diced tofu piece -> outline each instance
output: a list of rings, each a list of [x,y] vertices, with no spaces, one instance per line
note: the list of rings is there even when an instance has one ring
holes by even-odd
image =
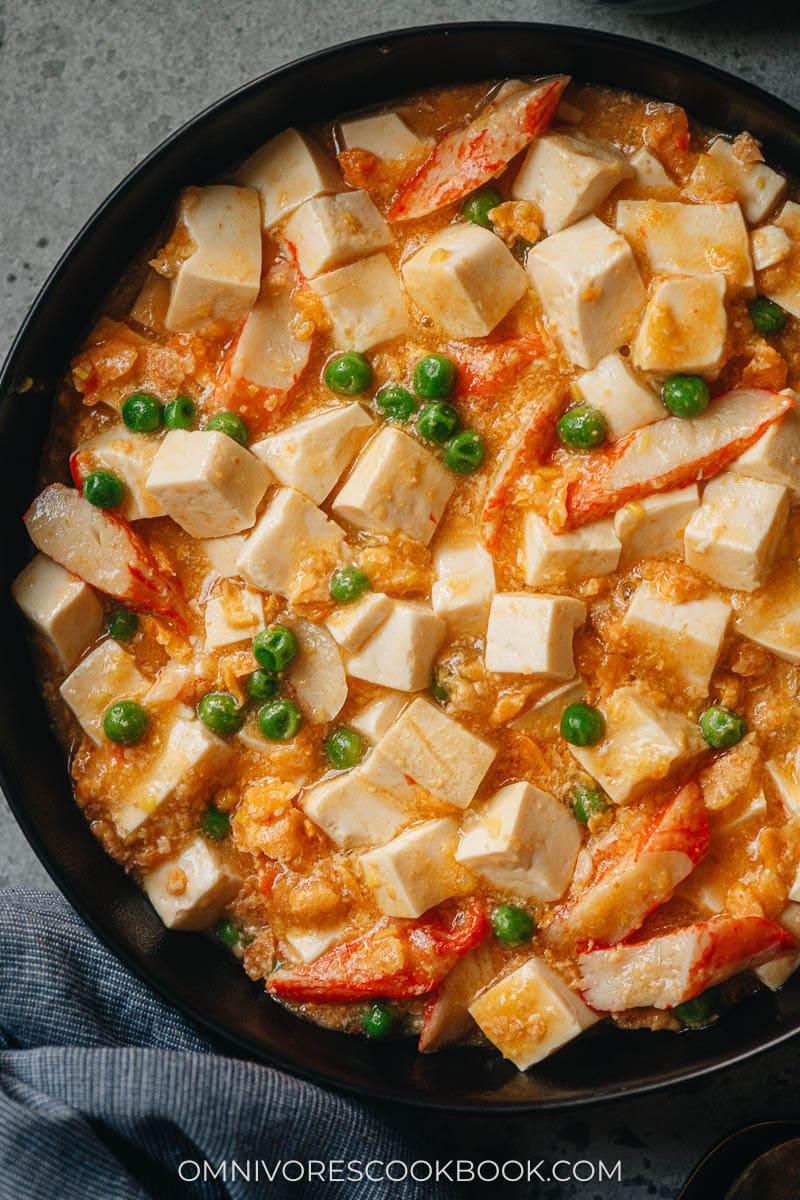
[[[429,239],[403,265],[402,272],[405,286],[414,303],[448,335],[460,338],[482,337],[490,333],[526,291],[525,273],[503,241],[489,230],[468,221],[447,226]]]
[[[734,144],[723,137],[716,137],[707,151],[709,156],[725,164],[726,178],[735,189],[736,197],[748,222],[755,225],[762,221],[784,196],[787,188],[787,180],[762,161],[751,163],[743,162],[736,157]]]
[[[800,581],[795,573],[776,586],[771,587],[765,595],[753,594],[737,612],[735,618],[736,631],[790,663],[800,664]]]
[[[399,716],[407,702],[407,697],[403,695],[387,694],[369,704],[349,720],[349,725],[360,733],[375,745],[388,731]]]
[[[256,512],[269,482],[269,474],[263,463],[233,439],[221,432],[169,430],[161,443],[146,481],[147,489],[168,515],[193,538],[213,538],[241,532],[254,524]]]
[[[765,270],[784,261],[791,255],[793,243],[786,230],[776,225],[767,225],[754,230],[751,234],[751,252],[755,271]]]
[[[395,111],[342,122],[340,126],[340,132],[343,145],[347,149],[355,148],[367,151],[382,161],[391,161],[403,159],[419,153],[432,145],[432,140],[419,138]]]
[[[268,230],[280,222],[303,203],[311,198],[340,190],[344,184],[335,163],[324,154],[316,144],[293,128],[289,128],[274,137],[244,163],[238,173],[238,182],[260,193],[264,229]]]
[[[433,555],[434,579],[431,591],[432,608],[438,615],[451,623],[460,636],[483,634],[486,629],[491,601],[495,593],[494,563],[492,557],[475,539],[461,537],[448,539],[438,544]]]
[[[657,494],[626,503],[614,516],[614,528],[622,544],[619,566],[624,569],[643,558],[659,555],[676,553],[683,554],[683,536],[686,524],[699,506],[699,489],[695,483],[687,487]]]
[[[604,418],[609,440],[616,441],[632,430],[659,420],[665,416],[664,406],[651,388],[637,379],[621,356],[616,352],[603,358],[591,371],[583,373],[576,382],[582,399],[601,412]]]
[[[60,693],[88,737],[99,746],[105,738],[103,730],[103,718],[110,705],[121,700],[139,700],[149,688],[149,682],[137,668],[134,658],[113,639],[107,638],[88,654],[61,684]]]
[[[627,686],[618,689],[608,697],[602,707],[606,723],[605,737],[594,746],[582,748],[570,745],[569,750],[586,772],[592,776],[616,804],[628,804],[655,783],[666,780],[673,770],[694,758],[706,748],[698,726],[681,714],[663,709],[646,694],[634,687]]]
[[[365,777],[360,767],[321,782],[304,792],[300,800],[300,805],[307,817],[322,829],[340,850],[347,850],[357,847],[383,844],[396,835],[414,816],[402,799],[389,789],[376,786]]]
[[[392,609],[392,601],[383,593],[369,592],[354,603],[345,604],[334,610],[326,620],[327,627],[339,646],[349,652],[356,652],[377,629],[389,615]]]
[[[143,886],[154,908],[167,927],[186,930],[203,930],[214,924],[240,889],[242,880],[223,860],[219,850],[212,848],[204,838],[198,836],[177,856],[144,875]]]
[[[139,293],[131,308],[130,315],[131,320],[154,332],[163,330],[170,298],[171,287],[169,280],[150,268]]]
[[[103,609],[92,588],[58,564],[41,554],[37,555],[16,578],[12,586],[12,596],[23,613],[36,629],[51,645],[64,669],[71,669],[87,644],[99,636],[103,623]]]
[[[554,971],[534,956],[483,992],[469,1008],[469,1012],[488,1039],[520,1070],[526,1070],[572,1040],[597,1021],[597,1017]]]
[[[617,185],[634,174],[634,169],[613,145],[576,134],[546,133],[534,141],[523,162],[512,188],[513,198],[533,201],[541,209],[546,233],[553,234],[595,211]]]
[[[205,539],[199,542],[199,546],[207,558],[212,568],[216,573],[225,578],[233,578],[239,576],[237,560],[246,542],[246,534],[235,534],[224,537]]]
[[[233,644],[253,637],[264,626],[263,599],[260,593],[245,589],[229,589],[224,594],[210,597],[205,606],[205,645],[209,650]]]
[[[501,788],[481,810],[477,823],[469,827],[462,836],[456,859],[487,880],[495,888],[543,902],[554,901],[562,896],[570,883],[581,841],[579,828],[572,814],[552,796],[527,782],[516,782]]]
[[[800,416],[797,409],[791,409],[779,421],[775,422],[758,441],[732,464],[731,470],[735,473],[786,487],[789,491],[791,504],[800,503]]]
[[[446,633],[446,623],[426,606],[417,603],[393,601],[391,612],[375,632],[347,662],[347,672],[349,676],[404,692],[413,692],[428,687],[431,680],[434,660]]]
[[[373,422],[359,403],[354,403],[323,410],[253,444],[250,450],[265,463],[279,482],[302,493],[317,504],[325,500],[353,459]]]
[[[731,294],[743,291],[752,295],[754,282],[748,230],[738,203],[718,204],[692,204],[668,201],[646,200],[622,200],[617,206],[617,228],[647,263],[652,275],[706,276],[716,273],[725,274]]]
[[[569,228],[543,240],[527,255],[526,266],[547,318],[554,326],[571,361],[584,368],[594,367],[600,359],[631,340],[645,301],[644,287],[630,247],[626,240],[593,216],[589,216]]]
[[[494,979],[505,964],[503,949],[494,939],[488,939],[461,957],[456,964],[444,977],[426,1002],[418,1049],[425,1054],[462,1042],[477,1031],[468,1009],[475,999]]]
[[[344,705],[348,693],[347,680],[340,652],[333,638],[324,626],[303,618],[295,617],[286,621],[297,639],[298,654],[288,670],[287,679],[307,719],[313,723],[326,722],[336,717]]]
[[[674,602],[664,599],[652,583],[645,581],[639,585],[622,622],[624,629],[633,637],[642,658],[649,664],[656,665],[678,678],[694,694],[705,696],[720,653],[730,617],[730,605],[728,601],[713,595],[681,602]]]
[[[715,833],[718,837],[721,834],[727,835],[744,825],[757,820],[761,826],[765,823],[767,812],[766,798],[763,792],[759,792],[746,806],[715,823]],[[737,805],[732,803],[731,807],[737,810]],[[732,801],[736,798],[731,796]]]
[[[237,561],[240,575],[254,587],[293,599],[307,589],[309,584],[328,574],[342,559],[344,538],[343,530],[302,494],[290,488],[278,488],[248,537]]]
[[[774,272],[774,280],[771,275],[767,284],[762,286],[763,293],[797,319],[800,318],[800,204],[788,200],[773,223],[785,231],[791,239],[791,252],[783,262],[780,271]]]
[[[650,371],[698,373],[714,378],[723,364],[728,325],[727,313],[725,307],[726,281],[722,273],[705,276],[665,280],[656,286],[649,300],[633,349],[633,360],[638,369]]]
[[[664,167],[660,160],[650,151],[643,146],[631,156],[629,161],[635,172],[636,183],[641,187],[648,189],[656,189],[669,188],[677,191],[677,186]]]
[[[780,800],[790,818],[796,821],[800,821],[800,779],[798,779],[797,764],[791,758],[781,762],[771,760],[765,763],[765,767],[768,775],[771,779]]]
[[[382,252],[316,277],[310,285],[321,299],[331,323],[334,343],[341,350],[365,351],[407,333],[409,327],[405,299],[397,276],[387,256]]]
[[[464,877],[453,857],[457,846],[458,828],[455,818],[440,818],[418,824],[400,834],[391,841],[360,856],[360,863],[366,884],[372,891],[380,911],[387,916],[417,918],[433,906],[464,891]]]
[[[533,704],[510,722],[508,727],[517,730],[528,730],[540,725],[544,727],[558,723],[565,707],[570,704],[586,700],[586,689],[582,679],[578,677],[564,684],[560,684],[549,690]]]
[[[356,259],[383,249],[392,244],[389,228],[367,192],[359,190],[318,197],[307,201],[295,210],[284,227],[283,236],[296,255],[298,264],[303,275],[309,279],[337,267],[350,260]]]
[[[789,499],[786,487],[731,473],[724,473],[707,483],[700,506],[687,525],[684,538],[686,563],[723,586],[736,590],[753,591],[763,584],[772,566],[779,541],[785,531],[789,510]]]
[[[397,428],[386,426],[370,441],[358,459],[350,475],[333,502],[332,509],[335,516],[360,528],[382,533],[401,532],[427,545],[431,540],[454,488],[454,478],[433,454],[412,437]]]
[[[163,515],[163,509],[156,499],[150,495],[146,485],[147,477],[160,444],[157,440],[130,434],[123,428],[110,429],[80,446],[71,459],[72,472],[83,479],[92,472],[99,469],[107,470],[117,476],[124,485],[124,496],[122,504],[115,509],[115,514],[129,521]]]
[[[261,239],[258,195],[248,188],[215,185],[203,188],[189,188],[182,195],[178,217],[195,249],[176,267],[165,322],[166,330],[177,332],[200,328],[208,321],[220,320],[234,322],[250,310],[258,297],[261,274]]]
[[[486,650],[486,666],[489,671],[501,673],[540,674],[556,679],[571,679],[575,673],[573,653],[573,635],[586,619],[586,605],[582,601],[566,596],[534,595],[518,592],[496,594],[490,612]]]
[[[346,940],[349,935],[348,931],[343,927],[339,926],[331,929],[306,931],[297,931],[291,930],[284,933],[283,938],[292,954],[303,963],[309,963],[313,962],[329,949]]]
[[[269,271],[262,284],[258,301],[247,317],[237,339],[230,361],[230,374],[233,379],[242,379],[270,391],[287,392],[294,386],[308,363],[312,342],[311,337],[299,338],[292,332],[300,312],[291,297],[297,281],[294,271],[285,263],[278,263]]]
[[[532,511],[525,514],[524,525],[525,580],[528,585],[534,587],[577,582],[586,578],[605,575],[616,569],[621,550],[621,543],[614,530],[613,522],[610,518],[564,533],[553,533],[546,521]]]
[[[754,974],[771,990],[777,990],[792,976],[800,965],[800,950],[792,950],[756,968]],[[800,905],[797,901],[799,897],[789,892],[789,902],[777,917],[777,924],[788,931],[796,939],[800,940]]]
[[[199,670],[190,662],[186,664],[170,658],[161,669],[152,684],[142,698],[142,704],[146,709],[156,706],[174,705],[180,701],[181,694],[193,684],[200,677]],[[191,718],[192,710],[188,705],[179,704],[182,716]]]

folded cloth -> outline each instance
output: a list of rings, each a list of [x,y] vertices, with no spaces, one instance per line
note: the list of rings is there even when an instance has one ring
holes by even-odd
[[[389,1184],[355,1178],[360,1170],[336,1167],[319,1179],[319,1167],[300,1177],[307,1163],[391,1161],[407,1164],[429,1156],[400,1131],[389,1109],[331,1093],[270,1068],[218,1054],[213,1041],[142,982],[106,949],[58,894],[17,887],[0,891],[0,1200],[142,1200],[185,1195],[210,1200],[267,1195],[273,1200],[345,1196],[350,1200],[368,1200],[387,1193],[398,1200],[450,1196],[449,1187],[408,1179]]]

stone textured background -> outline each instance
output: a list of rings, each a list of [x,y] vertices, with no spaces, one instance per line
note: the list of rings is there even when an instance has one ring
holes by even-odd
[[[301,55],[353,37],[410,25],[479,19],[536,20],[588,26],[642,38],[699,56],[760,85],[800,106],[800,15],[796,1],[725,0],[695,11],[647,18],[586,5],[575,0],[372,0],[229,0],[224,6],[203,0],[13,0],[0,10],[0,262],[0,355],[4,354],[26,310],[56,260],[93,209],[134,164],[191,115],[250,78]],[[662,1095],[577,1113],[500,1121],[435,1117],[439,1156],[623,1160],[623,1184],[549,1185],[515,1189],[519,1195],[596,1200],[674,1196],[693,1163],[718,1137],[749,1120],[796,1112],[800,1042],[714,1079]],[[0,885],[23,883],[51,886],[4,805],[0,805]],[[419,1115],[398,1113],[397,1120],[412,1128],[421,1124]]]

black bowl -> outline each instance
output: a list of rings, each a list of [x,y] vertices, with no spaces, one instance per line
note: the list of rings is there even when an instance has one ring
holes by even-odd
[[[426,1058],[410,1044],[375,1045],[302,1022],[266,998],[225,951],[202,936],[166,931],[137,886],[101,851],[73,801],[63,752],[52,733],[34,677],[22,620],[11,602],[7,586],[31,554],[20,516],[35,492],[37,467],[59,378],[111,286],[157,230],[176,193],[186,184],[206,182],[290,123],[301,125],[440,83],[566,72],[580,80],[622,87],[685,105],[693,116],[725,131],[750,130],[763,141],[767,158],[800,176],[800,113],[731,76],[661,48],[590,31],[531,24],[464,24],[405,31],[362,40],[306,58],[247,85],[186,125],[131,173],[88,222],[52,273],[21,330],[0,379],[0,562],[5,585],[0,633],[0,781],[20,825],[55,882],[100,937],[143,978],[236,1051],[274,1064],[313,1081],[380,1098],[482,1112],[570,1106],[652,1089],[730,1065],[793,1035],[800,1027],[800,977],[775,996],[760,993],[707,1032],[680,1035],[620,1032],[602,1025],[528,1074],[520,1074],[491,1050],[453,1050]]]

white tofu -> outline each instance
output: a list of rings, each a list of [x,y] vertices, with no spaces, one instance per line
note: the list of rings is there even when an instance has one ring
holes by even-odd
[[[774,273],[775,278],[769,276],[769,282],[762,281],[761,289],[766,296],[796,318],[800,318],[800,204],[787,200],[774,224],[785,231],[791,240],[791,251],[781,265],[781,270]]]
[[[234,644],[253,637],[264,625],[263,598],[260,593],[247,589],[229,589],[221,595],[212,596],[206,603],[204,616],[205,626],[205,645],[208,650]]]
[[[108,708],[119,700],[140,700],[148,689],[150,683],[137,668],[134,658],[113,639],[107,638],[88,654],[62,683],[58,691],[89,738],[99,746],[104,743],[103,719]]]
[[[365,777],[362,768],[356,768],[322,781],[304,792],[299,803],[307,817],[322,829],[340,850],[383,844],[396,835],[413,817],[402,796],[395,795],[390,789],[377,786]]]
[[[780,800],[788,816],[795,821],[800,821],[800,779],[798,779],[797,764],[791,757],[781,762],[773,760],[765,762],[765,769],[774,786]]]
[[[627,804],[653,785],[667,778],[673,770],[695,757],[707,747],[697,726],[680,713],[664,710],[646,694],[635,687],[622,687],[608,697],[602,707],[606,722],[605,736],[594,746],[582,748],[570,745],[569,750],[583,768],[617,804]]]
[[[179,220],[184,226],[194,249],[176,268],[164,323],[167,330],[177,332],[201,328],[209,321],[234,322],[250,310],[258,297],[261,274],[261,237],[258,195],[248,188],[216,185],[203,188],[189,188],[182,195],[179,210]]]
[[[237,561],[239,573],[249,583],[260,590],[274,592],[291,600],[309,588],[309,584],[327,576],[342,560],[344,548],[344,531],[306,497],[293,489],[280,487],[275,491],[268,505],[249,535]]]
[[[386,425],[368,443],[332,504],[334,516],[359,528],[381,533],[404,533],[426,545],[430,542],[455,487],[454,477],[433,453],[409,435],[394,427]]]
[[[242,880],[224,861],[219,851],[211,846],[201,837],[197,837],[177,856],[144,875],[143,882],[144,889],[153,906],[165,925],[170,928],[196,931],[208,928],[217,921],[240,889]]]
[[[192,709],[186,704],[180,702],[181,693],[201,677],[197,667],[190,663],[182,663],[177,660],[169,659],[158,673],[154,681],[142,698],[142,703],[145,709],[160,706],[175,706],[180,715],[188,719],[192,717]]]
[[[114,512],[129,521],[163,515],[163,508],[147,489],[146,483],[147,477],[160,444],[157,439],[129,433],[124,427],[117,427],[106,431],[80,446],[74,456],[82,479],[95,470],[102,469],[113,473],[124,484],[124,499]]]
[[[317,504],[325,500],[355,456],[368,431],[375,424],[359,403],[354,402],[317,412],[251,445],[252,452],[264,462],[279,482],[302,493]]]
[[[616,569],[621,550],[621,543],[614,530],[613,521],[609,518],[563,533],[553,533],[546,521],[530,510],[524,517],[524,540],[525,580],[528,585],[534,587],[577,582],[586,578],[605,575]]]
[[[642,658],[648,663],[664,669],[681,681],[694,694],[706,696],[721,651],[731,612],[729,601],[713,595],[681,602],[673,602],[662,598],[652,583],[644,581],[639,585],[622,621],[623,628],[634,638]]]
[[[571,361],[584,368],[592,368],[605,356],[631,340],[645,301],[644,287],[630,247],[625,239],[592,215],[574,225],[543,240],[528,253],[526,266],[547,318],[558,334]]]
[[[565,684],[560,684],[544,693],[539,699],[508,723],[510,729],[526,731],[540,725],[544,728],[558,723],[565,707],[570,704],[586,700],[586,691],[584,682],[579,676]]]
[[[359,860],[366,884],[372,891],[380,911],[387,916],[415,918],[434,906],[464,890],[463,875],[454,859],[458,835],[457,822],[452,818],[441,818],[424,822],[409,828],[389,842],[361,855]]]
[[[767,805],[765,793],[760,790],[744,808],[739,807],[734,813],[715,823],[714,830],[714,835],[727,835],[744,825],[758,819],[760,825],[765,824],[767,813]],[[731,804],[732,808],[737,809],[737,805]],[[730,796],[730,801],[734,801],[734,796]]]
[[[722,273],[708,276],[665,280],[656,285],[650,298],[633,349],[633,361],[639,369],[660,372],[682,372],[702,374],[712,379],[718,374],[724,360],[728,321],[725,304],[726,281]]]
[[[800,965],[800,950],[792,950],[755,969],[754,974],[771,990],[777,990],[791,977]],[[777,922],[797,939],[800,940],[800,906],[790,893],[789,900],[777,918]]]
[[[251,527],[269,481],[269,474],[264,464],[232,438],[221,432],[170,430],[165,436],[155,457],[146,482],[147,489],[167,514],[192,537],[206,539],[238,533]]]
[[[762,437],[732,464],[731,469],[735,474],[743,475],[787,487],[792,505],[800,503],[800,414],[797,409],[791,409],[777,422],[773,423]]]
[[[610,144],[576,134],[547,133],[535,139],[527,153],[512,188],[512,196],[516,199],[533,201],[542,212],[546,234],[553,234],[595,211],[617,185],[634,174],[634,169],[619,150]]]
[[[796,572],[776,586],[772,586],[763,596],[756,591],[738,610],[735,617],[736,631],[789,663],[800,664],[800,589]]]
[[[789,497],[786,487],[727,472],[710,481],[706,486],[700,506],[687,525],[684,537],[686,563],[724,587],[750,592],[763,584],[772,566],[779,542],[785,530],[789,511]]]
[[[388,616],[357,652],[351,655],[346,664],[347,675],[399,691],[410,692],[422,690],[430,685],[434,660],[446,633],[446,623],[426,606],[412,602],[393,601],[391,611]]]
[[[360,149],[372,154],[381,161],[395,161],[418,155],[422,151],[434,145],[431,138],[419,138],[395,111],[342,122],[340,126],[341,139],[345,149]]]
[[[317,197],[307,201],[294,211],[284,227],[283,236],[296,256],[302,274],[308,279],[353,260],[386,248],[392,241],[389,228],[368,193],[362,190]]]
[[[496,889],[543,902],[557,900],[564,894],[572,878],[581,841],[579,826],[570,812],[552,796],[527,782],[516,782],[501,788],[481,810],[478,821],[462,834],[456,859],[487,880]]]
[[[526,281],[524,271],[504,242],[491,231],[469,221],[447,226],[432,236],[403,264],[402,273],[406,289],[414,303],[448,335],[460,338],[473,338],[488,335],[526,291]]]
[[[153,332],[163,331],[171,292],[170,280],[150,268],[130,312],[130,319]]]
[[[786,230],[776,225],[769,225],[753,230],[750,236],[752,258],[755,270],[760,271],[765,270],[786,260],[792,253],[793,243]]]
[[[335,163],[310,139],[293,128],[288,128],[269,141],[243,164],[238,173],[237,182],[260,193],[263,226],[267,231],[278,224],[303,203],[314,197],[341,190],[343,181]]]
[[[248,315],[237,339],[230,361],[230,378],[243,380],[258,387],[272,391],[287,392],[296,384],[308,363],[312,342],[311,336],[297,337],[294,332],[300,313],[293,299],[296,277],[288,263],[278,263],[269,272],[262,283],[258,301]]]
[[[235,534],[228,536],[201,540],[198,544],[214,571],[224,578],[233,578],[238,577],[238,571],[237,560],[246,542],[246,534]]]
[[[613,442],[621,438],[633,429],[650,424],[665,417],[664,406],[651,387],[636,378],[623,358],[617,352],[604,357],[592,370],[579,376],[576,385],[582,400],[599,410],[603,415],[609,440]]]
[[[383,253],[378,253],[318,276],[310,282],[311,288],[319,295],[332,326],[332,335],[335,346],[341,350],[366,351],[383,343],[406,334],[409,328],[405,299],[397,276],[388,257]]]
[[[347,940],[350,935],[348,930],[342,926],[338,926],[331,929],[322,930],[302,931],[291,930],[284,932],[283,939],[295,959],[307,964],[313,962],[329,949]]]
[[[683,556],[683,536],[686,525],[700,503],[699,490],[695,483],[684,488],[661,493],[625,504],[614,516],[614,529],[622,544],[619,567],[623,569],[646,557],[677,553]]]
[[[621,200],[617,206],[617,228],[647,263],[652,275],[703,276],[719,273],[725,274],[730,292],[752,294],[755,288],[748,232],[739,204],[692,204],[652,200]]]
[[[431,591],[431,599],[434,612],[452,625],[458,636],[481,635],[486,629],[491,601],[495,593],[495,576],[493,558],[475,538],[459,536],[438,543],[433,556],[434,580]]]
[[[708,155],[725,165],[726,180],[733,186],[738,201],[748,222],[755,225],[762,221],[784,196],[787,189],[787,180],[762,161],[751,163],[742,162],[736,157],[733,144],[723,137],[716,137],[707,150]],[[687,186],[692,184],[691,176]]]
[[[538,958],[532,957],[481,993],[469,1008],[469,1012],[489,1041],[520,1070],[526,1070],[564,1045],[597,1021],[597,1017],[554,971]]]
[[[407,697],[403,695],[387,694],[372,702],[349,719],[349,725],[365,737],[374,745],[386,734],[400,714],[407,703]]]
[[[333,611],[326,619],[326,625],[339,646],[351,653],[357,651],[391,613],[393,602],[383,593],[369,592],[353,603],[344,604]]]
[[[677,192],[677,185],[668,173],[659,159],[645,147],[641,147],[630,158],[630,165],[634,169],[636,182],[639,186],[648,190],[659,189],[670,189]]]
[[[532,595],[522,592],[498,593],[493,599],[490,613],[486,649],[486,666],[489,671],[501,673],[536,674],[566,680],[574,677],[573,637],[576,630],[585,622],[587,609],[582,601],[566,596]]]
[[[38,632],[49,642],[64,670],[72,668],[87,644],[99,636],[103,625],[103,609],[92,588],[58,564],[41,554],[37,554],[12,583],[12,596],[21,610]]]

